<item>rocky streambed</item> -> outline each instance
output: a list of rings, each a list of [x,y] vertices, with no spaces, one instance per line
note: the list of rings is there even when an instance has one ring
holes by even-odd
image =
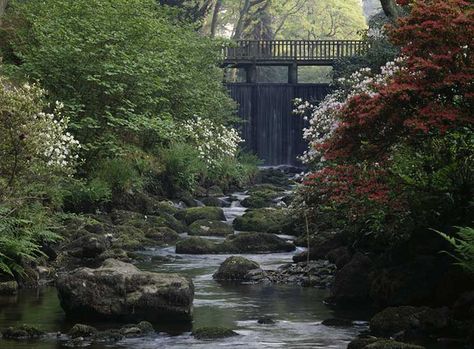
[[[334,277],[335,265],[324,260],[293,263],[294,254],[304,252],[304,248],[294,246],[285,208],[292,195],[287,176],[276,173],[277,182],[259,184],[247,191],[224,195],[218,191],[196,201],[184,203],[155,203],[145,210],[114,209],[110,214],[68,218],[66,222],[68,237],[61,245],[53,248],[55,262],[42,267],[43,275],[35,274],[44,286],[40,288],[13,290],[6,296],[0,296],[0,329],[4,334],[0,348],[64,348],[68,347],[113,348],[236,348],[345,348],[351,339],[366,327],[366,315],[355,312],[340,312],[324,304]],[[227,280],[212,277],[231,256],[253,261],[253,267],[239,279]],[[346,318],[345,324],[322,324],[324,319]]]

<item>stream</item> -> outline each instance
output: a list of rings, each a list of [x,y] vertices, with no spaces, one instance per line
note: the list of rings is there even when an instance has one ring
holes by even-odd
[[[148,257],[138,265],[141,269],[165,273],[175,272],[192,278],[195,286],[194,314],[192,324],[155,324],[156,334],[147,337],[126,339],[112,344],[91,344],[86,348],[97,349],[113,349],[192,348],[199,349],[228,348],[346,348],[348,343],[361,331],[367,328],[364,315],[356,312],[336,310],[327,306],[324,301],[329,291],[310,287],[306,288],[294,285],[219,283],[212,279],[212,275],[229,255],[176,255],[173,247],[155,248],[142,251]],[[67,333],[73,324],[67,320],[61,308],[54,288],[44,288],[37,290],[21,290],[16,297],[0,297],[0,328],[26,323],[36,325],[50,334],[42,339],[28,342],[22,341],[0,341],[0,349],[45,349],[68,348],[68,337],[57,332]],[[212,341],[197,340],[191,336],[192,329],[204,326],[224,326],[234,329],[240,336]],[[293,253],[252,254],[243,256],[259,263],[263,269],[273,269],[292,261]],[[228,224],[237,216],[244,214],[245,210],[239,203],[246,197],[244,193],[234,193],[230,207],[223,208]],[[347,318],[355,321],[353,327],[328,327],[321,324],[322,320],[336,317]],[[269,316],[277,322],[272,325],[257,324],[258,317]],[[111,323],[104,324],[90,319],[90,324],[100,329],[113,327]],[[160,260],[160,256],[168,256],[167,261]],[[281,236],[289,240],[290,236]]]

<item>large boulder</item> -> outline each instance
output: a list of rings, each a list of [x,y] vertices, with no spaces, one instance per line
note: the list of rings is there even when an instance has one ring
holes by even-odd
[[[343,239],[342,234],[336,232],[328,231],[322,231],[310,236],[309,259],[312,260],[327,259],[330,252],[336,249],[341,247],[344,243]],[[306,261],[309,256],[306,251],[294,256],[293,259],[295,262],[299,262]],[[307,246],[306,236],[301,236],[294,242],[300,246]]]
[[[191,315],[194,292],[192,281],[176,274],[163,274],[141,271],[133,265],[112,259],[107,259],[99,269],[79,268],[71,272],[60,275],[57,280],[56,284],[61,305],[67,315],[86,315],[91,316],[95,315],[107,318],[135,318],[157,320],[172,316],[180,318],[189,319]]]
[[[185,221],[186,224],[189,225],[198,220],[208,220],[221,221],[225,221],[224,213],[222,209],[218,207],[211,207],[205,206],[207,207],[194,207],[181,211],[177,214],[175,216],[177,219]]]
[[[273,234],[249,232],[245,232],[227,237],[223,242],[218,242],[198,237],[191,237],[187,239],[179,241],[176,245],[176,253],[181,254],[208,254],[231,253],[253,253],[276,252],[289,252],[294,251],[296,247],[291,243],[284,240]]]
[[[284,209],[268,208],[261,208],[259,209],[255,209],[249,210],[242,216],[235,219],[233,223],[235,229],[241,231],[255,231],[279,234],[292,234],[293,220],[288,210]]]
[[[372,268],[372,262],[370,258],[360,253],[356,253],[352,258],[350,262],[345,265],[342,269],[337,272],[331,291],[331,299],[336,302],[341,303],[351,303],[367,301],[369,296],[369,275]]]
[[[390,307],[378,313],[370,320],[370,330],[374,335],[388,337],[405,332],[405,337],[410,337],[410,332],[414,332],[428,334],[438,333],[448,328],[449,324],[449,312],[447,308],[437,308],[406,306]]]
[[[228,237],[225,242],[233,246],[238,253],[252,253],[275,252],[290,252],[295,250],[296,248],[294,244],[283,239],[274,234],[249,232],[239,233]]]
[[[193,236],[186,239],[181,240],[177,242],[175,252],[178,254],[212,254],[223,253],[225,252],[220,250],[221,244],[214,241],[199,237]]]
[[[261,208],[273,206],[275,205],[275,199],[284,195],[284,191],[280,188],[270,185],[266,184],[266,185],[255,186],[248,191],[249,197],[245,198],[242,202],[242,206],[249,208]]]
[[[190,225],[188,234],[194,236],[225,236],[230,235],[234,233],[233,227],[224,222],[211,220],[197,220]]]
[[[220,266],[217,272],[213,276],[214,279],[219,280],[247,280],[247,275],[249,271],[260,268],[259,264],[251,260],[238,256],[231,256],[224,261]]]

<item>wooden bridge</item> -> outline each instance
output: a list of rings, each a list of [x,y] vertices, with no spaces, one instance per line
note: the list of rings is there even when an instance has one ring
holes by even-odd
[[[292,115],[292,101],[296,98],[300,98],[314,102],[321,101],[330,90],[329,84],[304,84],[298,83],[298,66],[332,66],[338,59],[363,55],[369,47],[369,42],[357,40],[315,40],[311,41],[301,40],[241,40],[224,47],[222,54],[222,68],[240,68],[246,71],[246,83],[226,83],[231,96],[239,106],[238,113],[242,120],[242,132],[247,150],[254,152],[262,159],[266,165],[298,164],[297,157],[308,147],[302,136],[302,129],[308,124],[303,118]],[[257,78],[257,66],[288,66],[288,83],[258,83]]]
[[[223,47],[223,60],[222,67],[227,68],[243,68],[247,70],[247,83],[255,82],[254,79],[256,66],[288,66],[289,70],[289,83],[297,83],[297,66],[331,66],[336,61],[341,58],[357,56],[364,54],[370,45],[367,41],[359,40],[240,40],[230,45]]]

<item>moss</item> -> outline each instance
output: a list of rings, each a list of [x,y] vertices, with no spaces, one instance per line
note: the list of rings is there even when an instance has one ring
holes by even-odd
[[[148,239],[152,240],[154,242],[161,244],[167,244],[176,242],[179,238],[179,234],[170,228],[166,227],[161,227],[154,229],[150,229],[146,232],[145,233],[145,237]]]
[[[259,264],[254,261],[238,256],[231,256],[224,261],[220,266],[217,272],[213,276],[214,279],[221,280],[245,280],[246,274],[251,270],[260,268]]]
[[[4,295],[8,296],[11,295],[15,295],[17,292],[18,287],[18,283],[14,280],[12,280],[10,281],[0,282],[0,295]]]
[[[232,330],[228,328],[222,327],[203,327],[197,329],[193,331],[192,335],[197,339],[208,339],[217,339],[230,337],[239,335],[237,333]]]
[[[225,223],[220,221],[206,220],[199,220],[194,222],[189,226],[189,230],[188,234],[194,236],[224,236],[229,235],[234,233],[233,228],[229,225]]]
[[[83,324],[75,324],[68,333],[71,338],[85,337],[89,337],[94,336],[98,332],[96,328]]]
[[[198,237],[192,237],[179,241],[176,245],[176,254],[207,254],[220,253],[220,244],[209,240]]]
[[[232,246],[241,253],[250,253],[273,252],[290,252],[296,249],[295,245],[284,240],[273,234],[265,233],[246,232],[231,236],[226,239],[226,242]]]
[[[206,219],[207,220],[224,221],[225,219],[224,213],[222,209],[217,207],[192,207],[194,208],[189,208],[185,210],[184,215],[182,217],[185,222],[189,225],[198,220]]]
[[[425,347],[417,345],[399,342],[392,340],[380,340],[375,342],[364,347],[364,349],[425,349]]]
[[[257,231],[262,232],[291,234],[291,229],[292,219],[289,214],[289,210],[283,209],[262,208],[260,209],[255,209],[247,211],[244,215],[235,219],[233,224],[235,229],[241,231]]]
[[[33,326],[25,325],[19,325],[21,326],[14,327],[10,327],[4,330],[2,334],[4,339],[29,339],[38,338],[46,334],[44,332]]]
[[[264,233],[246,232],[227,237],[226,240],[221,243],[198,237],[191,237],[187,239],[179,241],[176,246],[176,253],[181,254],[208,254],[231,253],[252,253],[275,252],[290,252],[295,250],[295,246],[273,234]]]

